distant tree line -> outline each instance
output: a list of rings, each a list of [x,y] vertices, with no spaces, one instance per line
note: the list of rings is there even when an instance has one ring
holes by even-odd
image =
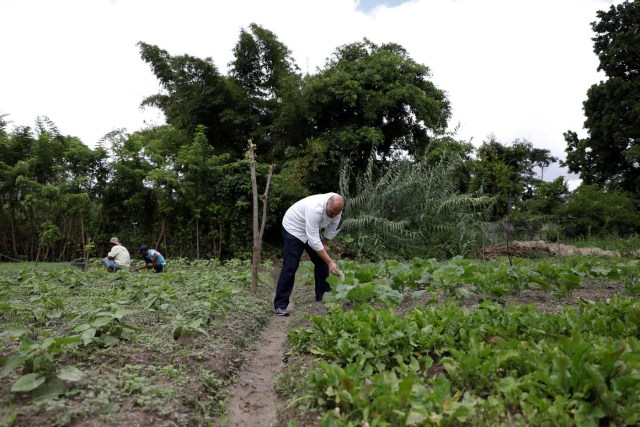
[[[563,177],[548,183],[542,180],[544,170],[559,159],[522,138],[504,144],[490,135],[478,148],[446,131],[452,110],[445,92],[431,83],[429,68],[412,60],[404,48],[396,44],[377,45],[367,40],[339,47],[315,74],[302,74],[292,59],[290,50],[270,31],[254,24],[241,31],[227,75],[221,74],[211,59],[172,55],[156,46],[139,42],[141,58],[148,63],[161,84],[161,92],[147,97],[142,105],[161,109],[168,124],[128,133],[122,129],[108,133],[94,149],[75,137],[62,135],[47,117],[38,117],[34,126],[18,126],[9,132],[8,114],[0,115],[0,254],[23,260],[69,260],[82,257],[89,248],[92,256],[103,256],[113,234],[131,249],[143,243],[157,247],[171,257],[204,258],[250,257],[252,244],[252,189],[246,150],[250,139],[256,146],[258,186],[264,187],[269,165],[275,165],[269,196],[265,245],[267,252],[279,253],[280,218],[292,202],[314,192],[342,191],[348,199],[341,240],[357,254],[368,257],[469,255],[489,239],[486,230],[500,228],[507,220],[521,237],[543,236],[550,226],[567,237],[601,234],[626,235],[640,231],[640,176],[638,135],[640,131],[640,3],[626,2],[598,14],[599,22],[593,22],[595,50],[609,79],[590,88],[584,105],[589,138],[581,139],[572,131],[566,132],[568,170],[580,174],[583,184],[571,193]]]

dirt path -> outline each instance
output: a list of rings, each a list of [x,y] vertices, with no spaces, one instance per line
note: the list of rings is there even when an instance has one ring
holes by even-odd
[[[230,427],[243,426],[270,427],[276,425],[278,408],[280,403],[274,390],[274,376],[283,368],[283,346],[285,342],[289,317],[280,317],[274,315],[264,330],[255,350],[249,353],[244,367],[239,374],[237,384],[230,392],[230,399],[228,407],[228,413],[221,425]]]

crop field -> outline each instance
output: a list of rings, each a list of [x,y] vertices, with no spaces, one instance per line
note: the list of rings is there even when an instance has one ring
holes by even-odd
[[[312,266],[303,261],[293,296],[294,310],[287,320],[288,338],[283,345],[284,368],[275,378],[274,391],[283,403],[278,409],[278,425],[364,426],[401,425],[637,425],[640,421],[640,271],[638,259],[581,257],[481,261],[457,258],[444,262],[422,259],[404,262],[389,260],[371,265],[341,260],[342,277],[330,277],[333,290],[320,305],[312,301]],[[0,379],[0,425],[224,425],[231,388],[248,357],[260,358],[256,344],[262,331],[273,323],[271,301],[277,268],[264,264],[256,296],[250,292],[251,278],[249,263],[234,261],[227,263],[173,263],[167,273],[107,273],[97,265],[85,272],[75,268],[0,268]]]
[[[315,316],[298,316],[289,334],[288,365],[278,384],[278,392],[292,400],[286,418],[295,418],[298,425],[348,426],[417,425],[639,425],[640,413],[640,302],[637,298],[640,272],[638,260],[576,258],[515,261],[511,266],[505,259],[486,262],[456,259],[442,264],[429,259],[405,263],[389,261],[373,265],[342,264],[345,277],[333,280],[334,292]]]
[[[244,350],[251,345],[271,315],[265,297],[254,296],[248,291],[251,281],[250,269],[244,263],[230,264],[222,268],[203,266],[180,266],[173,264],[170,271],[161,275],[148,272],[108,274],[104,268],[92,268],[85,272],[72,267],[50,269],[46,264],[36,270],[32,264],[22,268],[4,268],[0,274],[0,322],[2,326],[0,386],[0,425],[68,425],[83,421],[90,425],[207,425],[224,412],[225,389],[243,362]],[[271,292],[271,276],[266,287]]]

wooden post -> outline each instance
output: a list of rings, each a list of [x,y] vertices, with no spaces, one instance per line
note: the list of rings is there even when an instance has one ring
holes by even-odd
[[[257,291],[258,274],[261,261],[261,242],[264,232],[266,221],[267,205],[268,193],[274,165],[270,165],[267,180],[265,191],[262,197],[262,220],[259,228],[259,215],[258,196],[257,181],[255,167],[255,146],[250,139],[248,142],[248,155],[250,162],[251,181],[252,185],[253,207],[253,246],[252,269],[252,291],[255,295]]]

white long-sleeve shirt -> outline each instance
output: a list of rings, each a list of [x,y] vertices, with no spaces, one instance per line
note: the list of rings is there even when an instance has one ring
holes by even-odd
[[[326,206],[330,197],[337,193],[327,193],[309,196],[300,200],[291,206],[286,212],[283,218],[282,224],[285,230],[300,240],[304,243],[308,243],[310,247],[316,251],[323,250],[323,245],[320,236],[320,230],[324,228],[324,238],[329,240],[335,237],[339,231],[338,228],[341,218],[341,213],[332,218],[328,217],[326,213]]]

